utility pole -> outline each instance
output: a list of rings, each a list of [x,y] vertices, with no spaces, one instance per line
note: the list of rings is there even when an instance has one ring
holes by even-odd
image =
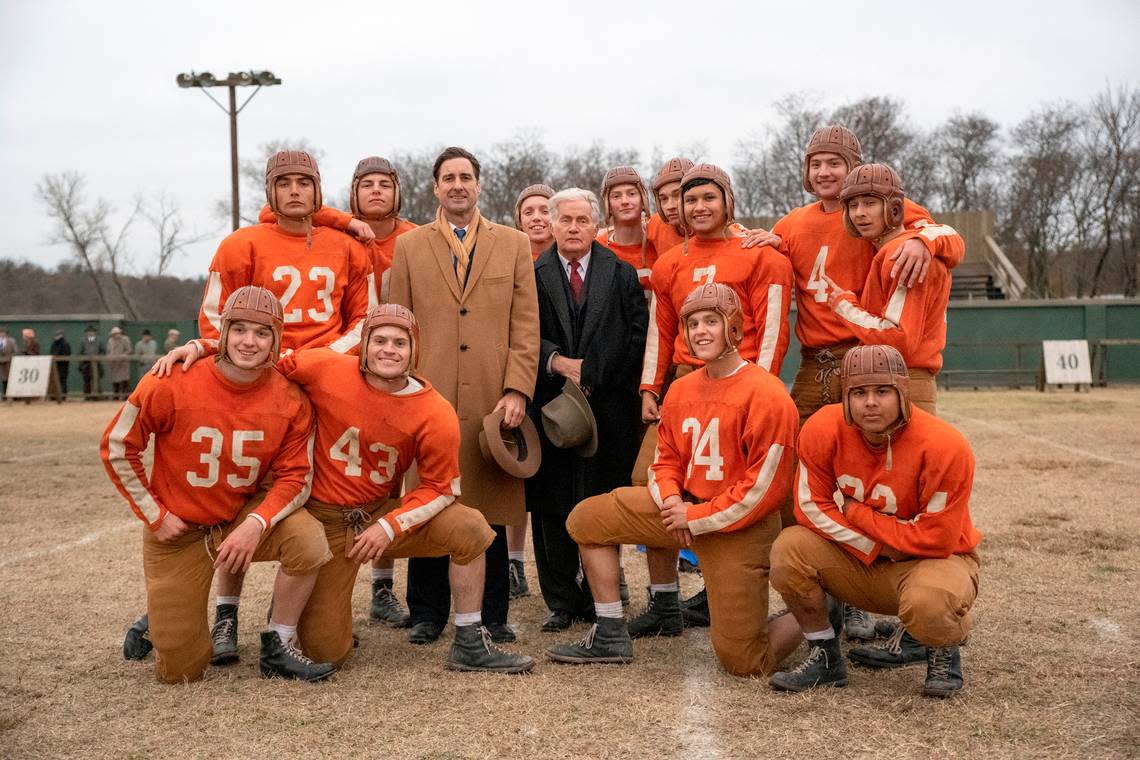
[[[179,74],[176,79],[178,86],[184,88],[197,87],[229,116],[230,125],[231,185],[232,199],[232,229],[237,230],[240,225],[239,175],[237,137],[237,116],[260,90],[264,86],[280,85],[283,81],[268,71],[256,72],[252,71],[231,72],[225,80],[218,80],[209,72]],[[211,95],[206,87],[228,87],[228,108]],[[240,86],[254,86],[258,86],[241,105],[237,107],[236,88]]]

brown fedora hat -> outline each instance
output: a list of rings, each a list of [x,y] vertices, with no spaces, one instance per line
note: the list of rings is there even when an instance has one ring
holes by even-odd
[[[573,448],[580,456],[588,458],[594,456],[597,450],[598,440],[597,425],[592,410],[580,387],[568,378],[560,395],[542,407],[541,412],[543,428],[547,437],[554,446],[565,449]]]
[[[511,476],[522,479],[529,478],[536,473],[541,463],[541,447],[537,431],[529,417],[524,416],[522,423],[515,429],[508,430],[501,427],[506,410],[500,409],[485,416],[483,420],[483,428],[479,433],[480,450],[485,461],[495,464]]]

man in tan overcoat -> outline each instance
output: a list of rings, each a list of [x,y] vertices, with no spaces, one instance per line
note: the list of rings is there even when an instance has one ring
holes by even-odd
[[[483,621],[497,643],[514,641],[514,633],[507,625],[509,581],[505,526],[525,521],[524,483],[484,460],[477,440],[485,415],[502,408],[506,428],[520,425],[534,390],[538,362],[539,336],[535,277],[529,242],[524,233],[482,218],[478,209],[480,163],[463,148],[449,147],[440,154],[433,167],[434,192],[440,204],[435,220],[398,238],[391,269],[389,301],[410,307],[416,314],[423,338],[420,371],[456,409],[461,429],[460,464],[463,503],[480,510],[497,534],[487,553]],[[437,640],[451,612],[447,558],[409,560],[408,599],[411,621],[410,642],[425,644]]]

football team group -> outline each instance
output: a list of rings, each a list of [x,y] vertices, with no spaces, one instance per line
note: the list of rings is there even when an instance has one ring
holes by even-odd
[[[523,549],[529,524],[548,635],[586,625],[585,634],[548,647],[550,661],[573,664],[632,662],[634,637],[680,635],[686,627],[706,625],[720,666],[735,676],[763,676],[779,691],[846,685],[848,661],[873,669],[926,663],[923,694],[949,697],[964,686],[960,655],[977,592],[979,540],[968,510],[975,462],[966,439],[936,415],[936,376],[941,368],[951,270],[964,256],[962,237],[906,197],[899,174],[884,164],[862,164],[857,136],[840,125],[816,129],[805,150],[802,181],[817,200],[788,214],[770,230],[745,228],[735,221],[733,183],[722,168],[674,157],[646,184],[632,166],[607,171],[600,191],[532,185],[519,192],[514,230],[479,215],[480,163],[464,148],[446,148],[433,164],[436,217],[419,227],[400,216],[400,173],[383,157],[363,158],[352,176],[349,213],[323,206],[319,169],[307,153],[284,150],[268,160],[261,222],[225,237],[210,266],[196,339],[170,352],[138,386],[107,427],[100,450],[108,475],[141,521],[147,611],[126,634],[124,656],[139,660],[154,652],[156,677],[168,683],[198,680],[208,666],[238,661],[237,614],[250,562],[278,562],[260,655],[261,674],[319,682],[345,666],[356,648],[351,597],[361,563],[372,568],[371,620],[406,629],[413,645],[438,641],[454,612],[454,635],[445,664],[453,670],[522,673],[534,668],[534,658],[508,649],[519,629],[508,622],[509,599],[529,593]],[[627,620],[621,545],[644,545],[650,583],[646,608]],[[790,394],[778,376],[789,345],[793,291],[801,359]],[[681,600],[677,569],[681,552],[699,567],[705,589]],[[407,558],[407,609],[393,592],[394,560]],[[770,585],[787,607],[769,615]],[[209,625],[207,603],[216,582],[215,622]],[[784,662],[806,640],[806,658]]]

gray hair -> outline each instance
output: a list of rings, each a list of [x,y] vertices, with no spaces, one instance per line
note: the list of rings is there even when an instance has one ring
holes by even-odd
[[[548,208],[552,224],[557,217],[559,204],[564,201],[585,201],[589,203],[594,223],[600,225],[601,215],[599,200],[593,192],[581,188],[573,187],[558,191],[548,200]]]

